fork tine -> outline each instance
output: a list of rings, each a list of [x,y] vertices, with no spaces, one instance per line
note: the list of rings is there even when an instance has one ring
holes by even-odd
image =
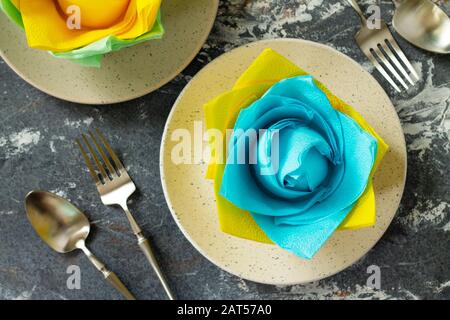
[[[365,54],[376,68],[383,76],[394,88],[397,92],[401,92],[401,90],[400,89],[388,74],[383,67],[373,55],[370,51]]]
[[[102,164],[99,160],[93,148],[89,142],[85,134],[82,134],[82,137],[90,152],[96,164],[98,169],[101,173],[103,180],[105,181],[109,178],[105,169]]]
[[[98,135],[102,141],[107,150],[111,157],[114,162],[118,172],[120,173],[125,170],[123,165],[114,151],[107,140],[98,128],[96,130]]]
[[[385,40],[385,41],[390,44],[396,53],[400,58],[404,64],[406,66],[407,66],[412,75],[413,75],[418,82],[419,78],[419,77],[416,71],[405,55],[402,50],[397,43],[395,39],[392,36]]]
[[[379,46],[376,46],[373,48],[374,52],[383,63],[394,76],[401,85],[407,90],[408,88],[408,86],[401,77],[389,61],[384,54],[378,47]]]
[[[89,171],[96,184],[101,183],[101,180],[100,180],[98,175],[94,168],[94,167],[86,152],[81,143],[77,138],[76,140],[75,140],[80,150],[85,161]]]
[[[109,171],[112,176],[116,175],[116,172],[110,161],[108,157],[105,153],[103,149],[96,139],[94,134],[90,131],[89,130],[89,134],[95,145],[103,161],[106,165]]]
[[[411,85],[414,85],[414,82],[406,71],[405,69],[400,63],[395,55],[387,44],[387,43],[383,42],[385,43],[381,43],[381,46],[385,52],[388,56],[391,61],[393,62],[396,67],[408,81]]]

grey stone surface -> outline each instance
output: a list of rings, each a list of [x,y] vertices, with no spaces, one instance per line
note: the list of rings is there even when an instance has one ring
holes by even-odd
[[[81,159],[72,142],[82,131],[94,126],[102,129],[120,150],[140,191],[133,198],[131,208],[156,247],[160,262],[178,296],[187,299],[340,299],[344,298],[403,299],[450,299],[450,190],[449,186],[450,168],[450,58],[423,52],[398,38],[400,44],[423,78],[410,92],[399,94],[394,92],[365,59],[352,39],[360,21],[345,1],[331,0],[231,0],[222,1],[215,27],[201,52],[183,73],[159,90],[139,99],[113,106],[84,106],[58,100],[39,91],[21,80],[4,62],[0,63],[0,299],[120,299],[119,295],[103,282],[100,275],[80,252],[63,256],[51,251],[39,240],[26,219],[23,203],[24,196],[32,189],[47,189],[68,197],[88,214],[94,225],[89,244],[93,251],[121,276],[140,299],[162,299],[165,295],[136,245],[125,217],[120,210],[103,206],[87,173],[80,169]],[[240,279],[217,268],[200,255],[183,236],[175,224],[166,205],[160,184],[158,162],[160,141],[165,121],[172,105],[187,82],[207,63],[225,51],[252,41],[276,37],[290,37],[307,39],[330,45],[358,61],[380,81],[390,96],[402,121],[408,148],[408,179],[402,203],[394,221],[381,241],[358,263],[335,276],[312,284],[284,287],[261,285]],[[67,290],[66,285],[66,267],[71,264],[80,265],[82,272],[82,290]],[[372,290],[366,286],[367,267],[373,264],[380,266],[382,274],[381,290]],[[384,19],[390,21],[393,7],[391,1],[381,1]],[[365,8],[375,1],[360,1]]]

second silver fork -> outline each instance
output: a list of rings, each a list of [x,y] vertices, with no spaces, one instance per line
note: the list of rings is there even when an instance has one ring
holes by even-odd
[[[367,20],[359,6],[355,0],[347,0],[358,14],[361,20],[362,26],[355,37],[358,44],[363,52],[376,68],[383,76],[394,88],[397,92],[401,92],[399,87],[389,74],[390,72],[395,79],[406,91],[409,87],[405,80],[412,86],[419,80],[419,76],[393,37],[385,22],[378,19],[379,24],[379,28],[375,29],[370,29],[367,24]],[[410,74],[406,71],[405,67],[409,70]]]
[[[97,129],[95,134],[89,131],[89,135],[93,144],[92,145],[87,136],[83,134],[82,139],[88,150],[87,152],[80,141],[76,139],[78,145],[91,175],[94,180],[102,201],[106,205],[118,205],[123,209],[130,224],[133,232],[137,238],[138,244],[157,275],[169,298],[174,301],[174,297],[153,253],[148,240],[144,236],[140,227],[128,208],[127,202],[129,197],[133,194],[136,189],[135,185],[131,179],[122,163],[102,133]],[[89,153],[94,161],[92,162],[88,154]]]

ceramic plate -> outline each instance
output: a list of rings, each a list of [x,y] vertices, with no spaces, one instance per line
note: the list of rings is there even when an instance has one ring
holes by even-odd
[[[88,104],[105,104],[121,102],[142,96],[157,89],[171,80],[185,68],[194,58],[206,40],[215,20],[219,0],[165,0],[162,6],[162,19],[166,32],[162,40],[154,40],[110,54],[106,55],[100,69],[83,67],[70,62],[54,58],[45,52],[27,48],[24,32],[13,23],[1,12],[0,16],[0,55],[17,74],[32,85],[49,94],[64,100]]]
[[[225,54],[213,61],[196,75],[186,87],[176,102],[167,121],[161,147],[160,165],[162,184],[169,207],[180,229],[198,251],[219,267],[237,276],[257,282],[277,285],[298,284],[318,280],[334,274],[346,268],[357,261],[375,245],[388,227],[396,212],[403,192],[406,174],[406,152],[403,132],[396,112],[388,97],[374,78],[353,60],[333,49],[324,45],[302,40],[284,39],[256,42],[236,49]],[[316,77],[338,96],[356,108],[384,139],[390,148],[374,177],[376,197],[377,222],[373,227],[350,231],[337,231],[311,261],[306,261],[276,246],[242,239],[228,235],[220,231],[217,215],[212,181],[205,179],[207,164],[195,165],[176,165],[171,160],[171,149],[178,143],[171,139],[172,132],[179,128],[185,128],[194,136],[194,121],[203,121],[204,117],[202,105],[214,97],[230,89],[241,74],[262,51],[269,47],[280,53]]]

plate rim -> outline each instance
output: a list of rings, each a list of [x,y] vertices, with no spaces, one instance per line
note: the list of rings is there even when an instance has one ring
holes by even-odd
[[[366,255],[375,247],[391,225],[403,197],[406,183],[408,158],[405,137],[399,116],[391,100],[379,82],[366,70],[356,61],[352,58],[332,47],[324,44],[308,40],[297,38],[276,38],[255,41],[236,47],[231,50],[220,55],[203,67],[183,89],[175,101],[165,123],[160,145],[159,165],[160,171],[160,179],[165,199],[170,212],[179,229],[185,237],[200,254],[217,267],[237,277],[257,283],[272,285],[286,286],[303,284],[313,282],[331,277],[343,271],[356,263]],[[403,180],[397,203],[395,212],[389,220],[389,222],[376,240],[373,245],[367,248],[360,257],[345,264],[340,268],[324,276],[314,277],[307,281],[291,281],[281,282],[261,281],[261,279],[257,279],[239,274],[230,269],[219,264],[215,259],[207,255],[201,247],[189,234],[178,219],[169,197],[164,171],[164,161],[165,142],[167,138],[168,128],[176,111],[178,104],[192,84],[192,81],[198,76],[205,72],[206,73],[213,63],[220,59],[224,59],[234,51],[238,49],[259,43],[270,43],[272,42],[299,42],[327,49],[347,59],[365,73],[370,76],[371,81],[380,88],[382,93],[389,102],[389,106],[396,115],[395,119],[402,131],[401,147],[405,156],[404,165]],[[231,237],[231,235],[225,234]]]
[[[50,92],[49,90],[44,89],[39,85],[36,84],[22,73],[18,71],[14,64],[5,56],[4,49],[0,49],[0,56],[12,71],[17,74],[20,78],[35,88],[48,95],[64,101],[85,105],[97,105],[95,106],[112,105],[122,103],[137,99],[153,92],[159,89],[177,77],[195,58],[201,50],[203,46],[206,42],[211,32],[216,20],[219,7],[219,0],[207,0],[210,1],[214,1],[216,5],[214,16],[215,18],[211,20],[211,23],[208,27],[208,32],[202,40],[200,45],[193,51],[192,55],[187,59],[185,64],[180,65],[180,67],[176,69],[176,72],[170,74],[156,85],[144,93],[138,93],[123,99],[95,101],[87,99],[83,101],[79,101],[67,97],[63,97]],[[8,20],[12,23],[8,17],[4,17]],[[34,49],[27,47],[29,51]],[[70,61],[66,61],[71,63]]]

